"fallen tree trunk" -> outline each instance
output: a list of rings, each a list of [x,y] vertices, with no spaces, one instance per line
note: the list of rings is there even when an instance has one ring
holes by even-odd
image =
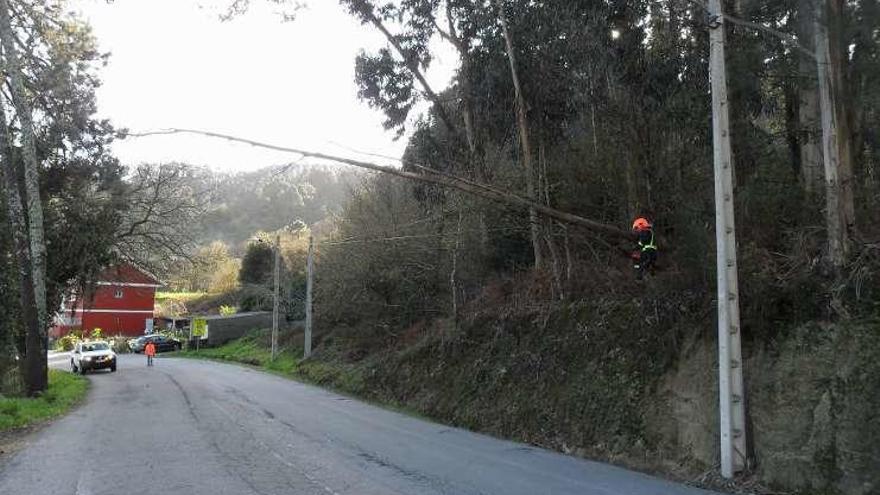
[[[305,157],[323,159],[414,180],[452,188],[500,203],[525,209],[533,209],[543,215],[566,223],[583,227],[592,231],[632,241],[633,236],[630,232],[617,227],[588,219],[577,215],[552,208],[536,201],[511,192],[425,167],[417,167],[426,173],[415,173],[396,168],[358,160],[261,142],[214,132],[190,129],[171,128],[157,131],[121,134],[120,138],[133,137],[143,137],[155,135],[182,134],[193,134],[222,139],[251,145],[256,147],[297,154]]]

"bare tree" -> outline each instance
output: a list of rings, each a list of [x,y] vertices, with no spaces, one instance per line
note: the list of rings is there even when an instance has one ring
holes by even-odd
[[[166,164],[155,166],[144,165],[137,168],[129,180],[130,186],[127,196],[127,205],[117,235],[117,251],[121,257],[160,272],[176,260],[189,257],[196,238],[192,228],[199,216],[203,214],[210,200],[211,191],[202,190],[192,176],[192,167],[180,164]]]

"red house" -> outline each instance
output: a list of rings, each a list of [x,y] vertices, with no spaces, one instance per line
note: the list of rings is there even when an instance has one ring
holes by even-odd
[[[88,332],[99,327],[105,335],[123,335],[132,336],[143,335],[148,325],[152,325],[155,301],[155,291],[161,284],[154,276],[130,264],[126,263],[108,268],[101,272],[94,283],[94,291],[84,297],[80,294],[74,294],[64,300],[55,320],[51,334],[55,338],[76,330],[82,330]]]

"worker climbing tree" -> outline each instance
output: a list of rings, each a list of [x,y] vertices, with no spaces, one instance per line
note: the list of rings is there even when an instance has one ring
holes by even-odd
[[[657,257],[657,247],[655,241],[653,225],[644,217],[639,217],[633,221],[632,229],[637,239],[637,249],[632,252],[633,265],[639,280],[643,278],[645,273],[649,271],[653,274]]]

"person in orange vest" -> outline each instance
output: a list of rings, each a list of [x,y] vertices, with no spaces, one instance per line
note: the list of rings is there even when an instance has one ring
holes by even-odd
[[[153,366],[153,359],[156,353],[156,348],[154,343],[150,339],[146,344],[144,348],[144,352],[147,357],[147,366]]]
[[[657,248],[654,237],[653,225],[644,217],[639,217],[633,222],[632,229],[636,237],[638,244],[638,248],[632,254],[634,268],[637,272],[637,278],[642,279],[645,272],[650,270],[652,274],[657,257]]]

